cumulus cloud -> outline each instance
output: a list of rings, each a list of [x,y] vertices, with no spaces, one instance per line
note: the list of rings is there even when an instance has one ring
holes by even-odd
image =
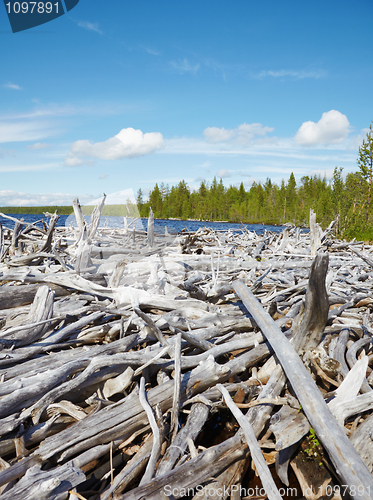
[[[344,141],[350,133],[350,123],[345,115],[336,110],[332,110],[323,113],[321,118],[317,123],[310,121],[304,122],[299,129],[295,136],[295,141],[302,146],[309,146],[338,144]]]
[[[175,69],[181,74],[189,72],[193,74],[197,74],[196,73],[200,67],[200,64],[194,64],[190,63],[188,59],[184,58],[183,60],[173,61],[170,62],[171,66]]]
[[[32,145],[28,146],[28,149],[35,150],[48,148],[48,144],[46,143],[42,143],[38,142]]]
[[[204,130],[203,134],[207,142],[212,143],[216,143],[233,142],[242,146],[248,146],[254,139],[259,137],[263,138],[270,132],[274,131],[274,128],[265,126],[259,123],[254,123],[250,124],[244,123],[233,129],[229,129],[214,127],[209,127]]]
[[[69,154],[65,161],[66,166],[73,166],[81,164],[81,157],[87,157],[96,158],[104,160],[115,160],[125,158],[132,158],[146,155],[151,153],[164,147],[164,142],[162,134],[157,132],[144,133],[140,130],[136,130],[132,128],[127,128],[121,130],[117,135],[103,142],[94,143],[88,140],[80,140],[75,142],[71,145]]]
[[[203,133],[206,140],[206,141],[211,143],[226,142],[233,138],[236,135],[234,129],[225,129],[224,127],[220,128],[216,127],[209,127],[205,129]]]
[[[231,177],[231,173],[227,170],[225,169],[220,169],[217,173],[217,177],[220,178],[226,178]]]

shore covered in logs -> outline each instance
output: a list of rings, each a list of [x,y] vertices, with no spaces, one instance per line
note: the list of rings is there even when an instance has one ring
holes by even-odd
[[[57,215],[50,215],[48,228],[16,223],[14,230],[0,229],[0,498],[107,500],[113,498],[130,500],[187,498],[191,499],[290,498],[371,498],[373,494],[373,377],[372,328],[373,247],[359,242],[344,242],[333,239],[331,226],[323,232],[311,212],[309,233],[289,227],[279,234],[258,235],[243,228],[241,232],[216,232],[208,228],[175,236],[155,234],[151,213],[146,234],[125,224],[121,231],[98,227],[104,200],[96,208],[89,224],[84,221],[78,202],[73,203],[78,227],[57,228]]]

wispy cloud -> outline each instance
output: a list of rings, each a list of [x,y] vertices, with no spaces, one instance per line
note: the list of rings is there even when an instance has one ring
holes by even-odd
[[[324,162],[331,161],[333,165],[344,164],[356,164],[356,149],[347,148],[347,143],[336,144],[329,146],[324,146],[313,148],[306,148],[297,144],[293,138],[277,138],[276,141],[264,143],[265,142],[254,141],[249,147],[231,142],[221,143],[209,143],[202,139],[185,137],[181,138],[165,139],[165,147],[159,154],[192,155],[194,154],[212,157],[222,157],[261,158],[266,158],[270,165],[275,161],[283,159],[301,162],[312,160],[313,161]],[[281,164],[279,167],[283,168],[285,164]]]
[[[161,52],[156,50],[152,48],[143,46],[144,47],[142,47],[145,52],[151,55],[158,56],[160,56]]]
[[[28,149],[32,150],[36,150],[48,148],[48,144],[44,143],[36,142],[38,143],[36,143],[32,145],[28,146]]]
[[[200,64],[199,63],[195,64],[193,64],[186,58],[182,59],[177,60],[179,61],[171,61],[170,64],[173,68],[177,70],[180,74],[188,73],[196,74],[199,68],[200,68]]]
[[[53,124],[37,120],[25,120],[23,121],[17,120],[15,121],[0,121],[0,143],[16,142],[35,141],[58,134],[57,130]]]
[[[118,102],[106,102],[108,103],[96,104],[84,104],[80,105],[70,104],[58,104],[52,103],[43,105],[39,105],[28,111],[18,113],[0,114],[0,120],[34,119],[48,117],[65,117],[78,115],[83,116],[88,116],[92,115],[97,116],[107,116],[120,114],[126,111],[135,109],[133,105],[128,105]]]
[[[14,165],[0,165],[0,172],[16,172],[37,171],[41,171],[48,170],[59,167],[61,163],[47,163],[45,164],[36,164],[32,165],[28,164]]]
[[[220,169],[216,174],[218,178],[226,178],[231,177],[231,173],[228,170],[224,169]]]
[[[27,112],[19,113],[6,114],[0,115],[0,119],[8,120],[27,119],[34,119],[55,116],[67,116],[77,114],[78,111],[76,107],[71,105],[60,105],[50,104],[52,105],[39,106],[32,110]]]
[[[88,21],[75,21],[79,27],[81,27],[87,30],[93,31],[98,33],[102,35],[103,33],[103,31],[99,28],[99,24],[97,22],[93,23]]]
[[[256,138],[260,137],[265,138],[269,132],[273,132],[274,128],[263,125],[259,123],[254,123],[250,124],[244,123],[234,129],[230,129],[214,127],[209,127],[204,130],[203,134],[207,142],[212,143],[223,143],[234,142],[243,146],[248,146]]]
[[[74,154],[68,153],[70,154],[66,157],[64,162],[65,166],[70,167],[85,166],[90,165],[94,165],[95,162],[93,160],[83,159],[73,155]]]
[[[219,72],[225,81],[229,77],[233,77],[241,75],[247,72],[244,64],[232,63],[222,63],[216,60],[217,59],[206,58],[203,63],[205,67],[209,69],[214,71],[214,73],[219,74]]]
[[[21,90],[21,87],[18,85],[10,82],[2,85],[4,86],[2,87],[14,90]]]
[[[10,190],[0,190],[0,206],[57,206],[61,206],[71,205],[73,200],[76,196],[76,195],[60,193],[32,194]]]
[[[268,77],[277,78],[299,80],[309,78],[318,79],[326,77],[326,72],[320,69],[312,70],[307,69],[295,70],[288,70],[282,69],[280,70],[264,70],[258,73],[252,73],[251,77],[260,79]]]

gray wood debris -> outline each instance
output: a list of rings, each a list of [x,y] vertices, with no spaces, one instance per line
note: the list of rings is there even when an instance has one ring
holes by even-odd
[[[205,227],[194,233],[158,234],[151,212],[147,232],[138,230],[125,218],[123,229],[102,228],[99,224],[105,196],[95,209],[88,225],[77,198],[73,203],[77,227],[57,227],[58,215],[49,215],[49,225],[43,229],[17,220],[13,230],[0,228],[0,488],[1,498],[106,500],[112,498],[127,500],[190,498],[301,497],[312,500],[347,497],[363,499],[373,498],[373,321],[373,246],[359,242],[338,241],[332,237],[332,223],[324,233],[311,212],[310,232],[287,226],[282,232],[259,235],[248,230],[220,232]]]

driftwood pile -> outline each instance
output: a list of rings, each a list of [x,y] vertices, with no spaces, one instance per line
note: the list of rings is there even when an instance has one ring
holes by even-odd
[[[332,225],[323,233],[311,213],[309,233],[289,226],[280,233],[224,232],[205,229],[176,236],[155,234],[152,213],[149,218],[147,234],[126,223],[121,231],[98,227],[104,198],[87,225],[77,201],[73,203],[78,227],[58,228],[58,215],[49,215],[49,225],[41,229],[35,225],[16,222],[14,230],[0,229],[0,483],[2,499],[123,499],[130,500],[187,498],[191,499],[290,498],[373,498],[373,373],[372,366],[373,248],[360,242],[341,242],[331,238]]]

